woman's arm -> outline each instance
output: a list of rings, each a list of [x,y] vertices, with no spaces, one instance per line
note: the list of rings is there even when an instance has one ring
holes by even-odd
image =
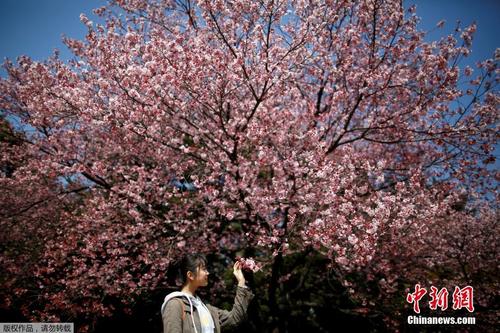
[[[213,307],[215,311],[217,311],[221,327],[221,329],[227,329],[232,328],[238,326],[241,322],[245,320],[247,316],[247,309],[250,302],[254,295],[245,285],[246,282],[242,271],[240,262],[236,262],[233,267],[233,273],[237,280],[238,281],[238,285],[234,302],[232,310],[230,311],[225,310]]]
[[[231,329],[237,326],[246,319],[247,315],[247,309],[250,302],[254,295],[250,289],[239,286],[238,285],[237,289],[233,307],[230,311],[225,310],[217,308],[212,306],[215,311],[217,311],[220,323],[221,330]]]
[[[167,304],[162,314],[163,328],[163,333],[182,333],[182,307],[180,304],[178,299],[171,299]]]

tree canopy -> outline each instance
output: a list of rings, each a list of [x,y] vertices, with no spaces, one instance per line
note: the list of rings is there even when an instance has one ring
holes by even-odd
[[[64,39],[76,57],[67,63],[54,56],[42,63],[20,56],[16,63],[5,62],[8,78],[0,80],[2,172],[0,182],[2,241],[2,295],[7,305],[16,303],[26,316],[39,320],[76,319],[90,331],[98,318],[132,312],[140,298],[173,285],[168,276],[170,264],[187,251],[209,253],[220,271],[237,253],[253,257],[264,266],[254,285],[267,309],[260,307],[259,322],[270,331],[274,326],[285,332],[287,309],[302,309],[292,316],[309,320],[308,307],[318,316],[329,302],[287,303],[287,294],[306,289],[312,275],[325,294],[342,290],[349,305],[336,303],[335,308],[349,307],[351,315],[379,318],[390,329],[402,324],[401,315],[412,306],[404,303],[405,295],[418,281],[444,287],[472,285],[476,290],[477,311],[494,322],[494,301],[498,296],[498,242],[497,183],[500,175],[492,167],[498,135],[498,53],[473,68],[460,68],[461,59],[468,56],[476,26],[456,27],[453,33],[437,41],[425,42],[414,8],[404,9],[401,1],[364,0],[360,1],[268,1],[114,0],[94,11],[104,22],[96,25],[82,14],[81,21],[89,27],[85,40]],[[319,272],[301,266],[300,260],[315,262],[325,271]],[[223,278],[210,290],[223,293]]]

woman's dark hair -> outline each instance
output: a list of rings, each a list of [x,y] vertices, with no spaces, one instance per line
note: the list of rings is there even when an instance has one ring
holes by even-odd
[[[182,286],[186,285],[187,281],[187,272],[190,271],[196,275],[198,267],[207,266],[207,261],[206,257],[202,254],[194,253],[196,254],[187,254],[179,261],[178,268],[178,273],[179,277],[182,282]]]

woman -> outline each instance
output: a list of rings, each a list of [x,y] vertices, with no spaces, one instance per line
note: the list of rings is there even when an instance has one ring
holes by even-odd
[[[183,285],[180,292],[173,292],[166,296],[161,309],[164,333],[218,333],[227,329],[233,328],[240,324],[246,317],[246,312],[249,302],[255,296],[245,284],[246,282],[242,272],[240,262],[236,262],[233,267],[233,273],[237,280],[238,284],[234,304],[231,311],[221,309],[207,304],[206,306],[196,294],[197,288],[207,286],[208,282],[207,260],[203,255],[195,254],[188,254],[181,262],[180,268],[183,280]]]

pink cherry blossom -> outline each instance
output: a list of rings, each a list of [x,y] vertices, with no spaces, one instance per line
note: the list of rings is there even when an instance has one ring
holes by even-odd
[[[241,266],[242,269],[245,270],[251,271],[255,273],[261,269],[261,266],[252,258],[241,258],[237,261],[240,262]]]

